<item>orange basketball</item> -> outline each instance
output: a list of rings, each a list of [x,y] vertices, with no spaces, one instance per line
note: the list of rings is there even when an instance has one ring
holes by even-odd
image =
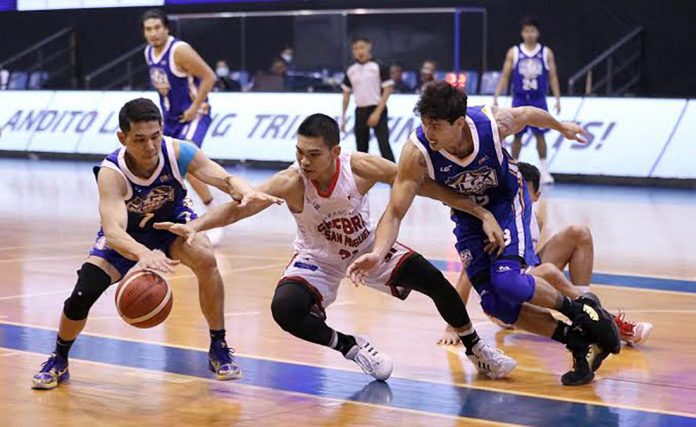
[[[118,285],[115,298],[116,306],[119,314],[128,324],[140,328],[151,328],[161,323],[169,316],[173,303],[173,297],[171,289],[166,280],[158,274],[149,270],[130,271]]]

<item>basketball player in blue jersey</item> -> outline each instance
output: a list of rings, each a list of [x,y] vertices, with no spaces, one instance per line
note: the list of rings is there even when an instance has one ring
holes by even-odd
[[[532,106],[548,111],[546,96],[550,84],[555,100],[555,113],[560,114],[560,88],[553,51],[548,47],[538,42],[540,34],[538,24],[533,19],[526,19],[522,24],[521,35],[524,43],[511,47],[507,52],[502,72],[502,76],[495,91],[493,105],[497,107],[497,96],[505,90],[512,74],[512,107]],[[551,184],[555,181],[548,171],[546,160],[547,156],[547,147],[544,134],[548,129],[532,126],[527,126],[515,134],[511,151],[512,157],[518,160],[522,145],[522,136],[530,130],[535,136],[538,154],[540,159],[541,178],[542,184]]]
[[[501,140],[528,125],[555,129],[569,139],[583,141],[583,129],[572,123],[560,123],[544,110],[532,107],[521,107],[506,109],[487,106],[467,108],[466,94],[442,81],[427,84],[414,110],[422,117],[422,125],[410,136],[403,149],[389,203],[378,225],[373,250],[355,260],[347,271],[354,283],[360,283],[375,268],[396,239],[402,219],[407,212],[420,186],[426,177],[447,185],[491,212],[504,232],[505,246],[500,254],[490,255],[484,250],[486,243],[481,221],[464,212],[454,210],[451,218],[455,223],[456,248],[476,291],[480,294],[482,307],[487,314],[531,332],[546,336],[567,345],[574,355],[574,369],[561,377],[564,385],[577,385],[589,383],[602,360],[610,353],[620,351],[618,332],[611,316],[592,298],[583,296],[574,301],[562,295],[545,280],[525,273],[522,266],[539,264],[532,246],[530,226],[532,204],[529,193],[514,159],[502,147]],[[558,310],[571,320],[572,324],[556,321],[546,308]],[[589,353],[591,343],[597,343],[601,351]]]
[[[208,237],[201,235],[187,244],[167,232],[154,229],[152,225],[158,221],[186,222],[196,217],[187,201],[184,180],[189,173],[206,183],[232,195],[244,205],[274,202],[281,200],[253,190],[247,183],[227,174],[222,167],[210,160],[194,144],[162,136],[162,119],[158,107],[148,99],[139,98],[126,103],[120,111],[118,137],[123,147],[111,154],[94,170],[99,190],[99,212],[102,226],[87,259],[78,272],[78,279],[72,294],[64,303],[54,352],[33,378],[33,387],[37,389],[51,389],[69,379],[68,354],[72,344],[84,327],[90,308],[111,284],[117,282],[132,268],[156,270],[161,273],[171,273],[177,264],[182,263],[193,271],[198,279],[200,306],[210,328],[211,344],[209,354],[209,369],[221,380],[238,378],[241,374],[225,341],[224,316],[224,287]]]
[[[200,148],[211,122],[211,112],[207,96],[214,86],[217,78],[215,73],[189,44],[170,35],[168,16],[159,10],[153,9],[144,13],[141,20],[142,29],[148,44],[144,52],[152,86],[157,90],[164,119],[164,135],[183,140],[191,141]],[[208,187],[193,176],[189,176],[188,181],[205,206],[209,206],[213,201],[213,196]],[[220,237],[220,233],[209,235],[215,244]]]

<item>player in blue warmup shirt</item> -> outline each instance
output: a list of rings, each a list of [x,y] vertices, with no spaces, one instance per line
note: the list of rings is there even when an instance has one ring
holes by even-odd
[[[224,316],[224,288],[212,247],[207,237],[200,235],[188,242],[168,232],[152,227],[155,222],[167,221],[183,223],[196,217],[188,202],[184,180],[188,174],[193,174],[200,180],[230,194],[243,205],[272,202],[279,203],[280,199],[253,190],[248,183],[229,175],[221,166],[210,160],[192,143],[162,136],[162,118],[158,108],[150,99],[138,98],[126,103],[120,111],[118,138],[123,147],[108,156],[94,170],[99,190],[99,208],[101,224],[95,243],[78,272],[78,280],[72,293],[64,303],[54,352],[33,378],[33,389],[51,389],[69,379],[68,354],[73,343],[85,325],[90,308],[110,285],[117,282],[132,268],[155,270],[163,274],[171,273],[175,265],[182,263],[190,268],[196,276],[200,290],[200,307],[209,325],[211,340],[209,355],[209,368],[220,380],[238,378],[241,374],[225,341]]]
[[[555,108],[556,114],[560,114],[560,88],[553,51],[548,47],[538,42],[540,34],[538,24],[533,19],[527,19],[522,23],[521,36],[524,43],[511,47],[507,52],[500,81],[494,95],[493,105],[497,107],[497,98],[507,87],[512,75],[512,107],[527,106],[532,106],[548,111],[546,96],[550,85],[555,99]],[[554,181],[547,168],[547,147],[544,134],[548,129],[534,126],[527,126],[516,133],[512,145],[511,154],[514,159],[518,159],[522,145],[522,136],[530,131],[534,134],[540,160],[541,180],[542,184],[550,184]]]
[[[217,78],[215,73],[189,44],[170,35],[169,21],[165,13],[155,8],[143,13],[141,24],[144,36],[148,43],[144,53],[150,76],[151,84],[158,92],[163,115],[164,135],[178,139],[190,141],[200,148],[211,122],[211,109],[207,96],[214,86]],[[188,176],[188,181],[203,203],[208,207],[213,201],[213,196],[209,188],[194,177]],[[214,244],[220,237],[220,233],[210,236]]]
[[[565,385],[577,385],[589,383],[605,357],[620,350],[618,331],[612,317],[590,295],[573,301],[563,296],[542,278],[526,274],[522,266],[539,264],[532,243],[530,224],[532,213],[530,195],[515,161],[502,146],[502,140],[529,125],[555,129],[567,138],[582,141],[583,129],[572,123],[559,123],[547,112],[536,107],[499,108],[488,106],[467,107],[467,98],[463,92],[442,80],[427,84],[414,111],[421,116],[422,124],[408,139],[402,152],[389,203],[378,225],[373,251],[356,259],[347,271],[354,283],[360,283],[384,256],[397,237],[401,221],[410,207],[418,189],[426,177],[447,185],[491,212],[503,230],[505,247],[491,250],[480,220],[467,213],[456,211],[451,216],[455,224],[456,249],[476,291],[480,294],[482,307],[486,313],[505,322],[563,343],[573,352],[574,368],[561,378]],[[572,324],[556,321],[547,309],[557,310],[570,319]]]

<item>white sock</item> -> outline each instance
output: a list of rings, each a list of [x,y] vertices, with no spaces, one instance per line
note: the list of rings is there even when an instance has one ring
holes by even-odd
[[[586,286],[576,286],[577,289],[584,293],[589,292],[590,292],[590,286],[588,285]]]

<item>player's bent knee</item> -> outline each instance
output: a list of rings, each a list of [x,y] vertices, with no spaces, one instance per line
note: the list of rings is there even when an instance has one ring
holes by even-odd
[[[111,284],[111,279],[109,275],[100,268],[90,263],[84,263],[78,273],[78,281],[72,293],[64,303],[63,313],[69,320],[78,321],[86,319],[91,308],[96,301]]]
[[[301,289],[303,285],[293,282],[285,282],[278,285],[275,291],[271,306],[271,310],[274,321],[285,331],[291,332],[306,314],[308,314],[309,310],[305,301],[304,289]]]
[[[520,262],[515,260],[502,259],[492,263],[490,281],[492,289],[500,296],[514,303],[522,303],[528,301],[533,297],[535,288],[535,281],[532,276],[522,272]]]
[[[591,231],[588,226],[580,225],[572,225],[567,228],[568,235],[570,235],[570,239],[578,244],[592,244],[592,235]]]

